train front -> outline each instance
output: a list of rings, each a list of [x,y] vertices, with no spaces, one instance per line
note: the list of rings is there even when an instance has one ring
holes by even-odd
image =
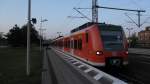
[[[99,25],[99,30],[101,41],[101,42],[103,49],[103,53],[105,58],[105,62],[106,66],[114,65],[115,66],[127,65],[128,63],[128,51],[127,40],[124,33],[123,28],[120,26],[113,25],[109,25],[103,24],[104,25]]]

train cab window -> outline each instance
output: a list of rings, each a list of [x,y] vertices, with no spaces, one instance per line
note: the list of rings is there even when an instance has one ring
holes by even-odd
[[[77,40],[74,40],[74,49],[77,49]]]
[[[123,34],[123,30],[121,26],[109,26],[105,25],[107,26],[100,26],[99,31],[100,29],[100,36],[103,42],[104,48],[105,50],[114,51],[119,50],[123,50],[124,49],[123,40],[124,35]]]
[[[89,38],[88,40],[89,36],[87,31],[86,33],[86,43],[88,43],[88,42]]]

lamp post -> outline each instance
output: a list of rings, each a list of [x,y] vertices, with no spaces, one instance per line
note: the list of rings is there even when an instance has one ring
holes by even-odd
[[[41,16],[40,26],[40,30],[39,28],[40,34],[40,52],[42,49],[42,40],[43,36],[42,31],[47,29],[42,29],[42,23],[48,21],[47,19],[42,19],[42,18]]]
[[[27,33],[27,52],[26,65],[26,73],[28,77],[30,74],[30,33],[31,23],[30,19],[31,21],[31,0],[28,0],[28,20]]]

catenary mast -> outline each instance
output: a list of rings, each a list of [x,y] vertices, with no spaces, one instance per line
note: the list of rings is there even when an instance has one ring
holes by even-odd
[[[97,2],[98,4],[97,0],[92,0],[92,22],[97,23],[98,23],[98,11]]]

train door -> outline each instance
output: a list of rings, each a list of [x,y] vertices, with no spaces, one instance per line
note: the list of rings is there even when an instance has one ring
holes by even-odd
[[[73,36],[70,41],[70,50],[71,48],[70,53],[73,54],[74,54],[74,41]]]

